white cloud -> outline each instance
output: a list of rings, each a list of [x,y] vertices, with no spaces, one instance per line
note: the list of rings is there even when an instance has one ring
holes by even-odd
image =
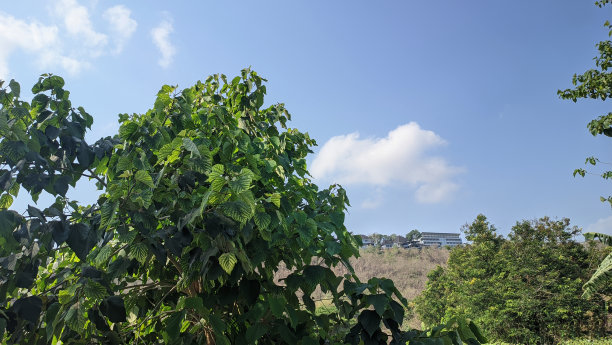
[[[57,51],[57,45],[59,44],[58,29],[56,26],[47,26],[34,21],[29,23],[4,13],[0,12],[0,79],[4,79],[8,78],[10,73],[8,63],[10,55],[17,50],[22,50],[29,53],[34,54],[41,64],[47,65],[53,63],[54,60],[62,58]]]
[[[63,19],[64,26],[67,32],[73,37],[79,40],[90,56],[96,57],[102,54],[108,42],[108,38],[105,34],[95,31],[89,15],[89,11],[86,7],[81,5],[75,0],[60,0],[55,3],[54,10],[55,14]]]
[[[137,27],[137,22],[130,17],[131,11],[126,7],[122,5],[118,5],[108,9],[104,12],[103,17],[110,25],[110,30],[114,35],[112,36],[115,46],[113,53],[118,54],[122,51],[124,46],[134,33]]]
[[[410,122],[389,132],[387,137],[381,138],[360,138],[358,132],[334,137],[324,144],[312,163],[311,172],[315,178],[330,180],[343,184],[362,184],[380,186],[388,186],[393,184],[405,185],[416,187],[415,197],[418,202],[425,203],[434,203],[446,200],[460,187],[451,179],[464,169],[449,165],[444,158],[427,155],[429,150],[446,145],[445,141],[433,131],[423,130],[416,122]]]
[[[10,75],[9,61],[12,55],[17,52],[25,52],[34,56],[33,64],[37,72],[57,72],[53,69],[60,68],[72,75],[76,75],[86,68],[90,67],[96,58],[111,53],[116,54],[120,53],[137,28],[137,22],[130,17],[131,13],[129,9],[122,5],[117,5],[106,10],[101,16],[109,23],[109,35],[96,31],[92,22],[88,8],[79,4],[77,0],[60,0],[48,5],[49,19],[59,18],[60,22],[56,25],[46,25],[32,19],[25,20],[16,18],[0,11],[0,79],[7,79]],[[109,46],[109,39],[113,44],[112,52]]]
[[[169,36],[173,31],[173,27],[171,22],[167,20],[163,20],[158,26],[151,30],[151,35],[154,43],[161,53],[161,57],[158,61],[158,63],[161,67],[166,68],[172,63],[176,50],[170,41]]]
[[[584,229],[583,233],[591,232],[602,233],[609,235],[612,235],[612,216],[606,218],[602,218],[598,220],[594,223],[589,225]]]

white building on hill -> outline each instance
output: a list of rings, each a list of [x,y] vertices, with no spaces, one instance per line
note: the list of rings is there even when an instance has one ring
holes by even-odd
[[[461,245],[462,241],[459,233],[451,233],[429,232],[421,232],[421,237],[420,241],[422,245],[427,246],[454,246]]]

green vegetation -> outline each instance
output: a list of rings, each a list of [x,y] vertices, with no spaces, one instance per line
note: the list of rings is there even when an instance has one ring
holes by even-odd
[[[401,331],[407,302],[389,278],[370,278],[365,284],[356,275],[349,260],[359,254],[357,241],[343,225],[348,202],[344,189],[335,185],[321,191],[309,178],[305,158],[314,142],[307,134],[285,127],[290,115],[281,103],[263,109],[265,90],[264,79],[248,69],[229,81],[224,75],[215,75],[180,92],[167,84],[160,91],[152,109],[143,114],[119,115],[119,134],[88,145],[84,136],[94,119],[82,108],[73,108],[61,77],[44,74],[32,89],[34,96],[30,103],[20,99],[20,85],[12,80],[5,89],[0,81],[0,277],[0,337],[5,344],[248,344],[313,344],[328,343],[371,344],[436,344],[442,341],[484,342],[473,322],[460,317],[429,331]],[[94,205],[84,205],[67,197],[68,190],[82,179],[94,180],[102,194]],[[8,209],[22,189],[37,201],[42,190],[55,196],[55,201],[43,208],[29,206],[23,215]],[[312,295],[316,288],[331,295],[332,308],[318,313]],[[291,272],[278,283],[273,276],[282,264]],[[339,277],[331,268],[343,267],[347,272]]]
[[[572,81],[574,89],[559,90],[558,95],[563,99],[569,99],[575,102],[580,98],[605,100],[612,97],[612,89],[609,82],[612,77],[612,41],[606,40],[596,44],[600,55],[595,57],[596,69],[591,69],[580,75],[574,75]],[[584,286],[584,297],[589,297],[602,288],[612,280],[612,253],[601,262],[598,269]],[[612,112],[596,118],[588,123],[588,129],[593,136],[604,135],[612,138]],[[589,239],[598,238],[604,243],[612,246],[612,236],[601,234],[591,233],[584,236]],[[609,166],[611,162],[603,162],[595,157],[587,157],[584,164],[593,166],[600,165]],[[612,170],[604,170],[598,173],[604,179],[609,181],[612,177]],[[579,175],[583,177],[588,173],[586,169],[575,169],[574,176]],[[612,196],[600,196],[600,201],[609,203],[612,208]],[[608,35],[612,37],[612,24],[607,20],[604,25],[609,31]],[[610,3],[610,0],[604,0],[595,2],[600,8]]]
[[[419,240],[421,237],[421,233],[419,230],[415,229],[414,229],[409,232],[408,232],[406,236],[406,240],[409,241]]]
[[[479,215],[473,223],[464,228],[466,237],[473,244],[452,249],[447,268],[438,267],[430,273],[426,288],[416,302],[416,309],[422,321],[427,325],[437,324],[457,315],[464,315],[471,318],[482,327],[488,338],[519,344],[543,344],[558,343],[562,340],[584,336],[605,337],[608,308],[605,296],[598,293],[587,299],[581,297],[581,287],[593,271],[596,264],[607,252],[592,242],[586,245],[577,242],[573,239],[581,232],[578,228],[569,226],[569,219],[555,220],[544,218],[534,221],[520,221],[513,227],[508,239],[497,235],[495,227],[489,224],[485,216]],[[612,287],[608,285],[601,293],[611,293]]]

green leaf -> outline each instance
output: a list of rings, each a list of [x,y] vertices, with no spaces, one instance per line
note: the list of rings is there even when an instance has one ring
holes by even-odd
[[[270,295],[268,298],[269,306],[270,304],[270,309],[274,315],[278,318],[282,318],[283,317],[283,313],[285,309],[285,306],[287,302],[283,296],[279,295]]]
[[[182,230],[185,225],[190,225],[193,221],[199,217],[201,217],[208,203],[209,198],[213,190],[208,190],[202,197],[199,207],[194,209],[188,214],[184,217],[179,220],[178,225],[178,230]]]
[[[222,175],[224,173],[224,169],[223,165],[219,164],[215,164],[212,168],[211,171],[211,175],[214,174],[218,175]]]
[[[469,321],[468,325],[470,329],[475,336],[478,341],[483,344],[487,344],[489,342],[487,338],[483,335],[480,329],[473,321]]]
[[[144,184],[151,188],[155,188],[155,185],[152,178],[147,171],[141,170],[140,170],[136,172],[135,176],[135,180]]]
[[[226,202],[221,205],[221,208],[226,215],[235,220],[242,223],[248,221],[252,214],[252,207],[243,201],[239,200],[240,201]]]
[[[174,339],[178,338],[181,329],[181,325],[185,315],[185,311],[180,311],[174,313],[166,319],[165,324],[165,331],[167,335],[168,339]]]
[[[144,263],[146,259],[148,256],[148,248],[145,244],[141,242],[137,242],[130,245],[130,250],[129,255],[131,258],[135,258],[137,260],[141,263]]]
[[[20,86],[18,82],[17,83],[14,79],[10,79],[12,80],[9,83],[9,87],[11,88],[11,92],[12,94],[15,98],[19,98],[20,96]]]
[[[255,213],[254,218],[253,218],[255,223],[260,230],[264,230],[267,229],[271,222],[271,216],[264,212],[259,212]]]
[[[106,229],[111,224],[115,217],[119,203],[117,201],[113,202],[112,202],[108,200],[101,206],[101,217],[100,226],[102,229]]]
[[[125,307],[123,299],[119,296],[111,296],[103,300],[103,301],[100,305],[100,312],[109,319],[113,323],[125,322],[127,320]]]
[[[237,262],[237,260],[236,256],[232,253],[223,253],[219,258],[219,263],[223,270],[229,274],[231,274],[232,271],[234,267]]]
[[[85,261],[89,253],[94,247],[98,240],[95,230],[91,229],[86,223],[75,223],[70,225],[70,232],[66,242],[68,245],[74,252],[81,261]]]
[[[131,135],[137,131],[139,126],[136,123],[132,122],[124,122],[119,129],[119,137],[124,140],[128,140]]]
[[[117,165],[117,171],[123,171],[130,170],[134,168],[134,155],[129,154],[131,155],[124,155],[119,158]]]
[[[202,156],[201,155],[196,145],[191,139],[187,138],[183,138],[183,146],[186,150],[190,152],[192,156],[198,157]]]
[[[97,266],[101,266],[105,264],[110,257],[114,250],[112,246],[108,244],[103,247],[100,250],[97,254],[94,260],[94,264]]]
[[[358,321],[366,332],[371,336],[373,336],[374,332],[380,328],[380,324],[381,318],[376,311],[369,310],[365,310],[361,312],[358,318]]]
[[[66,194],[68,190],[69,186],[68,186],[72,179],[70,176],[63,175],[56,179],[56,180],[53,186],[53,188],[54,192],[64,197],[65,197]]]
[[[269,196],[270,200],[276,207],[280,207],[280,205],[281,197],[279,193],[274,193]]]
[[[588,281],[584,284],[583,288],[584,292],[583,295],[585,298],[589,298],[595,294],[599,290],[605,287],[612,279],[612,253],[610,253],[600,264],[595,272]]]
[[[220,318],[213,314],[210,314],[209,319],[209,321],[212,326],[214,331],[218,334],[222,334],[227,328],[227,326],[225,322]]]
[[[12,205],[13,201],[13,197],[9,194],[8,193],[1,196],[0,197],[0,209],[7,209]]]
[[[268,330],[267,326],[260,322],[255,322],[247,329],[246,334],[246,339],[253,343],[265,334]]]
[[[234,180],[229,182],[230,187],[234,193],[238,194],[249,189],[253,177],[253,173],[247,168],[243,168],[240,173],[238,177]]]
[[[99,283],[91,280],[85,284],[84,289],[85,296],[90,299],[94,299],[95,300],[104,298],[107,294],[106,288]]]
[[[202,298],[200,297],[194,296],[196,297],[187,297],[184,301],[184,307],[192,309],[199,313],[203,313],[205,309],[204,306]]]
[[[384,294],[378,294],[374,295],[368,295],[366,299],[368,304],[372,305],[375,309],[376,312],[382,317],[385,311],[389,305],[389,298]]]

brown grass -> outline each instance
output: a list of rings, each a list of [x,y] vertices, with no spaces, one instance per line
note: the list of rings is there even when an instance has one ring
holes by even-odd
[[[449,250],[445,248],[439,248],[405,249],[397,248],[382,250],[372,247],[360,250],[360,257],[351,259],[350,261],[359,279],[364,282],[373,277],[386,278],[392,279],[400,293],[410,301],[417,297],[424,288],[427,280],[427,274],[437,266],[446,266],[449,255]],[[415,314],[408,310],[404,328],[420,328],[421,322]],[[317,290],[313,295],[318,307],[326,307],[326,296]],[[277,280],[290,274],[289,270],[282,268],[276,274]],[[337,275],[348,273],[344,267],[332,268]]]

